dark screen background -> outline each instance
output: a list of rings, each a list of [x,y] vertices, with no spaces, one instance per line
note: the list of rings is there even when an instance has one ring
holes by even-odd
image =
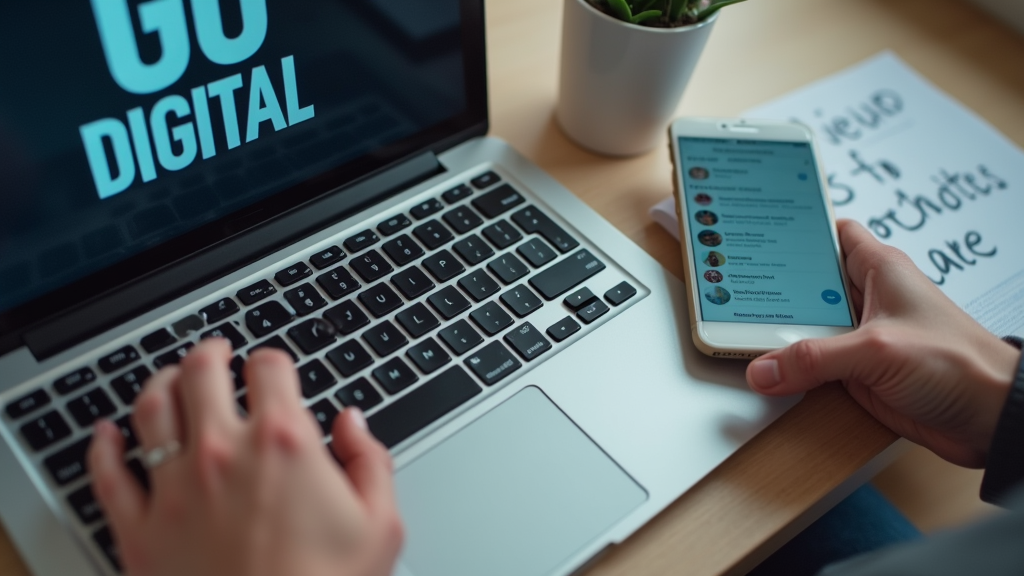
[[[6,3],[0,27],[0,311],[7,310],[162,243],[462,113],[466,109],[463,60],[459,30],[459,0],[302,0],[268,0],[268,34],[260,49],[244,62],[226,67],[209,62],[197,45],[186,0],[192,49],[188,70],[175,84],[156,94],[136,95],[124,91],[111,78],[88,0],[67,1]],[[96,192],[78,127],[109,116],[127,123],[125,112],[141,105],[147,115],[155,102],[172,93],[190,99],[190,89],[241,72],[244,86],[234,94],[243,144],[228,151],[218,101],[209,101],[218,155],[203,161],[201,152],[185,170],[170,173],[157,165],[157,180],[143,185],[140,175],[126,191],[102,201]],[[285,102],[280,60],[294,55],[300,106],[315,105],[315,117],[275,133],[271,122],[262,122],[259,140],[245,143],[251,69],[265,65],[283,110]],[[140,34],[136,0],[129,2],[144,62],[159,60],[160,48],[154,34]],[[242,31],[238,0],[221,0],[225,33],[230,38]],[[193,115],[170,125],[195,121]]]

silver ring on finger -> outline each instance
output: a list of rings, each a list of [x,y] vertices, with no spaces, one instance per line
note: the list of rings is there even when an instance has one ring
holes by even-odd
[[[144,466],[147,470],[153,470],[174,457],[181,451],[181,445],[177,440],[173,440],[165,444],[143,452],[141,459]]]

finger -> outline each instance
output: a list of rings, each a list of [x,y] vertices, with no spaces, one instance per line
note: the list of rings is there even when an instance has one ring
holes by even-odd
[[[195,439],[200,437],[200,431],[207,427],[222,428],[241,422],[234,405],[234,383],[228,367],[232,357],[232,347],[226,340],[219,338],[212,338],[201,341],[180,363],[181,372],[177,382],[182,402],[183,414],[189,437]]]
[[[134,428],[138,434],[140,443],[145,451],[158,447],[166,446],[170,442],[183,440],[180,415],[175,389],[176,383],[180,373],[180,367],[170,366],[159,371],[147,381],[142,392],[136,401],[132,418]]]
[[[291,357],[282,351],[270,348],[261,348],[250,355],[244,367],[245,379],[248,390],[248,411],[252,417],[268,411],[279,409],[290,411],[302,411],[300,387],[297,372]]]
[[[142,519],[146,504],[144,492],[124,463],[124,439],[118,428],[109,421],[103,420],[96,424],[92,441],[88,454],[88,467],[93,480],[93,491],[105,514],[109,520],[116,535],[134,533],[137,525]]]
[[[393,471],[391,457],[386,448],[371,434],[361,411],[357,408],[348,408],[334,421],[332,449],[344,467],[347,475],[356,491],[373,513],[383,514],[396,508],[393,484]]]
[[[748,383],[755,391],[770,395],[786,395],[804,392],[827,382],[850,380],[860,365],[873,359],[864,357],[866,350],[862,344],[863,332],[856,331],[844,335],[827,338],[802,340],[783,349],[769,353],[754,360],[748,366],[746,374]]]

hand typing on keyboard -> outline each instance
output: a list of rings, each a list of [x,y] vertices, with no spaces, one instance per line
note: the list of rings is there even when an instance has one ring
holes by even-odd
[[[243,419],[236,410],[229,364],[233,351],[226,340],[209,339],[196,346],[178,366],[166,367],[149,380],[137,401],[134,422],[150,468],[148,494],[124,462],[124,439],[118,428],[109,421],[98,422],[88,459],[97,496],[108,516],[125,573],[137,576],[309,575],[384,576],[390,573],[403,537],[393,492],[391,459],[386,449],[368,431],[360,411],[348,408],[334,421],[332,448],[344,471],[323,448],[321,429],[302,405],[298,375],[287,353],[263,348],[252,353],[244,368],[250,417]]]

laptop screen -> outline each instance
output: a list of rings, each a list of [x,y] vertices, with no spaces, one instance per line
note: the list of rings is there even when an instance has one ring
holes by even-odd
[[[188,238],[214,242],[232,234],[222,223],[261,204],[283,211],[423,149],[442,137],[487,117],[469,85],[465,23],[469,1],[451,0],[72,0],[7,2],[0,24],[0,240],[0,315],[88,277],[91,288],[103,287],[103,272],[130,261],[140,274],[166,263],[140,257]]]

